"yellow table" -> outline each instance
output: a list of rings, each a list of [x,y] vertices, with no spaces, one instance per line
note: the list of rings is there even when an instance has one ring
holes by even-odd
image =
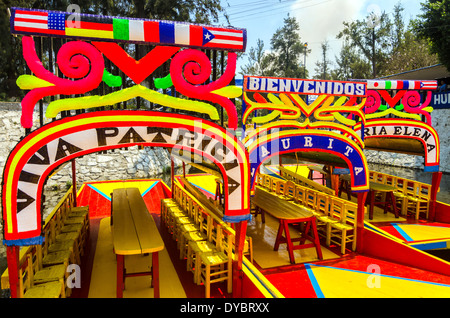
[[[273,250],[277,251],[280,243],[286,243],[291,263],[295,265],[295,260],[293,252],[295,250],[311,247],[315,247],[319,259],[323,259],[319,238],[317,230],[315,217],[311,211],[290,201],[285,200],[259,186],[255,186],[255,194],[252,200],[253,204],[258,208],[268,213],[279,220],[280,224],[278,230],[277,236]],[[301,223],[306,222],[306,226],[300,238],[291,239],[288,226],[293,223]],[[307,234],[311,228],[313,235],[312,238]],[[306,239],[310,240],[313,243],[305,244]],[[294,246],[293,243],[299,241],[299,245]],[[283,238],[283,231],[285,235]]]
[[[112,199],[112,228],[114,252],[117,258],[117,297],[122,299],[124,286],[124,277],[148,275],[152,275],[152,280],[155,298],[159,298],[160,294],[159,289],[159,269],[158,252],[164,249],[164,244],[152,216],[148,211],[142,196],[137,188],[124,188],[113,190]],[[152,269],[150,272],[134,273],[127,273],[124,264],[124,256],[129,255],[138,255],[147,253],[152,253]]]

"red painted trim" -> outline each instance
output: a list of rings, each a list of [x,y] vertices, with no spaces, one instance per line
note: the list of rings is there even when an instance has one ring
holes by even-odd
[[[7,260],[9,275],[9,282],[10,286],[11,298],[18,298],[19,296],[19,247],[17,246],[7,246]]]
[[[437,201],[436,202],[436,208],[435,212],[434,221],[439,222],[446,223],[450,223],[450,204],[445,203]]]

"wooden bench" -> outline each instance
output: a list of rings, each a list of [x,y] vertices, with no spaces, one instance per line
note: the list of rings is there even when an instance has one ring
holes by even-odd
[[[112,195],[113,199],[112,210],[113,221],[112,225],[113,242],[114,250],[117,260],[117,298],[123,298],[124,281],[126,277],[135,276],[152,275],[152,284],[154,288],[154,298],[160,298],[159,283],[159,269],[158,252],[164,249],[164,244],[152,216],[148,211],[142,196],[137,188],[125,188],[123,189],[115,189]],[[152,268],[150,272],[127,273],[124,267],[124,256],[131,255],[138,255],[152,253]]]
[[[316,224],[316,219],[312,212],[306,208],[301,207],[281,198],[267,190],[257,185],[255,189],[255,194],[251,201],[259,208],[263,210],[279,220],[279,226],[275,243],[274,250],[277,251],[280,244],[286,242],[291,264],[295,264],[294,250],[302,249],[311,247],[315,247],[319,259],[323,260]],[[301,234],[301,238],[291,238],[289,230],[289,224],[295,224],[298,223],[306,223],[305,229]],[[312,232],[312,237],[308,235],[310,228]],[[294,246],[293,242],[300,242],[300,244]],[[313,243],[305,244],[307,239]]]

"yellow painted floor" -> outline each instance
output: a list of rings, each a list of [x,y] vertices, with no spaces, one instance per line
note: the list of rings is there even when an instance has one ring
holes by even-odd
[[[320,285],[320,297],[329,298],[450,298],[450,285],[428,282],[414,279],[410,279],[387,275],[370,273],[366,272],[325,266],[318,266],[310,264],[308,269],[310,277],[314,277],[313,281],[316,289]]]
[[[113,250],[112,235],[110,225],[110,217],[101,219],[90,285],[89,298],[116,298],[116,259]],[[185,298],[186,295],[168,254],[166,250],[159,253],[160,298]],[[126,277],[123,298],[153,298],[153,288],[151,288],[151,276]],[[128,272],[138,272],[150,270],[151,258],[151,254],[148,256],[125,256],[125,267]]]

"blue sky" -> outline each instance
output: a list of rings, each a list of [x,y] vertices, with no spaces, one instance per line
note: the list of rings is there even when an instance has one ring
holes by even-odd
[[[296,18],[300,25],[300,35],[302,42],[307,42],[311,53],[307,57],[306,63],[310,76],[314,75],[315,62],[321,58],[321,43],[327,39],[330,47],[329,59],[334,62],[335,56],[339,54],[342,44],[341,40],[336,39],[336,35],[343,29],[343,21],[363,20],[371,12],[380,12],[384,11],[389,14],[393,12],[393,7],[400,2],[405,9],[403,13],[404,19],[408,21],[420,14],[420,4],[424,0],[280,0],[221,0],[230,17],[230,25],[247,29],[247,51],[252,47],[256,46],[257,39],[263,39],[266,51],[270,49],[270,40],[275,31],[283,25],[283,19],[287,17],[288,13]],[[241,71],[239,66],[247,64],[246,56],[238,61],[237,71]],[[219,23],[225,23],[225,19],[221,19]]]

